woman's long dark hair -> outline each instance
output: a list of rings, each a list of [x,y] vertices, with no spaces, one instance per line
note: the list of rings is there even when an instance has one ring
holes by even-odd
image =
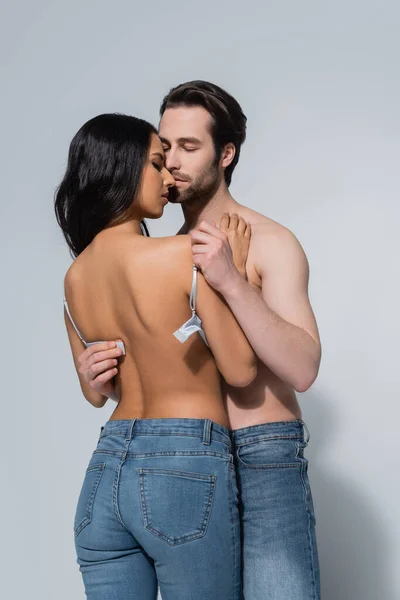
[[[152,133],[157,133],[155,128],[148,122],[134,117],[120,114],[102,114],[86,122],[74,137],[70,145],[67,168],[63,179],[56,192],[54,205],[57,221],[61,228],[73,256],[78,256],[92,241],[99,232],[121,217],[129,208],[137,195],[150,143]],[[143,220],[141,224],[145,234],[149,235],[146,225]]]

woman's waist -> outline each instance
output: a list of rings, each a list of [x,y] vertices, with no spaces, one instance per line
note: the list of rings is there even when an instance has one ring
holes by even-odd
[[[144,419],[209,419],[229,429],[229,420],[225,405],[219,388],[213,390],[201,391],[192,389],[176,390],[161,390],[155,394],[145,394],[135,391],[122,393],[122,397],[109,420]]]
[[[139,455],[172,454],[199,454],[218,453],[229,454],[231,450],[231,434],[226,427],[209,419],[183,418],[162,418],[142,419],[135,418],[109,420],[101,429],[98,445],[95,453],[106,453]]]

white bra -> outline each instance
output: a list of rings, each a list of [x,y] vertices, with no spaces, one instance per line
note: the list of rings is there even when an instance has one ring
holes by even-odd
[[[104,343],[104,340],[102,340],[91,342],[87,342],[83,337],[76,325],[70,313],[67,301],[64,298],[64,306],[70,321],[78,336],[85,346],[86,348],[94,345],[100,343]],[[124,343],[121,341],[117,341],[116,346],[122,350],[124,356],[126,354],[125,347]]]
[[[190,297],[190,307],[192,311],[192,317],[186,322],[177,330],[173,334],[182,344],[192,335],[196,332],[198,332],[208,347],[208,343],[204,332],[202,328],[202,322],[198,316],[196,312],[197,286],[197,267],[193,265],[193,275],[191,292]]]
[[[190,307],[192,311],[192,317],[177,330],[173,334],[179,342],[183,343],[196,332],[200,332],[199,333],[205,343],[208,344],[205,334],[202,328],[202,322],[196,312],[197,286],[197,267],[193,265],[193,275],[191,292],[190,297]],[[66,299],[64,299],[64,306],[71,323],[78,336],[85,346],[85,347],[89,347],[99,343],[104,343],[101,341],[87,342],[81,334],[74,321],[69,310],[68,304]],[[125,346],[122,341],[117,341],[116,346],[120,348],[125,356],[126,353]]]

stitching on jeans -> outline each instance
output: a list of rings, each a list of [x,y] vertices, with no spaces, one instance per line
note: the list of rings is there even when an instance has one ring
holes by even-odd
[[[215,491],[217,476],[213,475],[212,474],[211,489],[206,509],[205,515],[203,521],[202,529],[204,530],[203,535],[202,537],[206,535],[208,528],[208,524],[209,526],[211,512],[215,496]]]
[[[152,457],[175,456],[210,456],[224,459],[228,461],[230,455],[218,452],[210,451],[171,451],[167,452],[139,453],[127,452],[127,458],[143,458]],[[94,454],[103,454],[117,456],[122,457],[124,453],[123,451],[104,450],[100,449],[94,451]]]
[[[145,502],[144,493],[144,483],[143,478],[140,473],[140,469],[138,469],[138,475],[140,486],[140,500],[142,511],[142,513],[145,529],[148,525],[147,506]]]
[[[161,436],[178,437],[191,437],[201,439],[203,437],[199,434],[172,433],[170,431],[165,433],[161,432],[143,433],[138,433],[140,432],[135,433],[135,437],[140,436],[153,436],[157,437]],[[212,441],[220,442],[230,447],[231,443],[223,439],[221,439],[222,435],[214,432],[212,437],[213,437]],[[125,437],[125,433],[109,432],[102,435],[101,439],[108,436],[117,435],[121,437]]]
[[[122,463],[117,466],[116,473],[113,484],[113,505],[115,514],[118,520],[123,527],[128,531],[129,531],[127,527],[123,521],[119,510],[118,501],[118,493],[120,477],[120,474],[123,463]]]
[[[193,472],[189,472],[178,470],[173,469],[151,468],[140,468],[139,471],[142,474],[152,474],[161,475],[174,476],[186,478],[193,480],[211,482],[216,476],[211,474],[210,475],[201,473]]]
[[[164,452],[160,451],[160,452],[149,453],[137,454],[133,453],[129,453],[128,456],[132,458],[162,457],[167,456],[209,456],[218,458],[222,458],[224,460],[229,461],[229,454],[222,453],[210,451],[186,451],[175,451]]]
[[[232,477],[235,477],[236,485],[237,486],[236,476],[236,472],[235,468],[232,472],[231,466],[230,462],[228,470],[229,489],[230,495],[229,502],[231,521],[232,534],[233,546],[232,544],[234,554],[233,561],[234,566],[233,575],[233,586],[234,594],[238,584],[237,579],[238,566],[237,563],[237,547],[238,541],[236,538],[236,529],[234,521],[233,508],[234,497],[233,492],[232,481]],[[241,544],[241,540],[239,540],[239,544]],[[239,512],[239,507],[237,507],[237,508]],[[240,520],[240,515],[238,517]]]
[[[101,463],[87,467],[85,475],[85,480],[88,473],[92,473],[98,471],[98,473],[92,485],[92,488],[89,496],[86,502],[85,509],[85,516],[80,522],[74,529],[76,537],[78,536],[85,527],[90,523],[92,519],[93,509],[94,500],[105,468],[105,463]]]
[[[264,435],[266,436],[257,435],[257,436],[250,438],[245,441],[241,442],[236,442],[236,446],[239,448],[243,446],[247,445],[251,443],[264,441],[275,440],[302,440],[301,436],[297,435],[290,435],[284,436],[276,435]]]
[[[305,507],[308,517],[308,537],[310,557],[310,572],[313,591],[313,596],[314,600],[317,600],[317,594],[315,572],[314,556],[313,549],[313,543],[311,531],[311,528],[313,520],[312,516],[310,512],[309,507],[307,500],[310,493],[309,487],[306,484],[305,477],[306,479],[306,472],[307,460],[303,457],[299,457],[301,461],[301,478],[303,490]],[[298,445],[297,453],[300,451],[300,445]]]
[[[297,469],[301,467],[301,463],[294,463],[282,464],[278,463],[273,465],[268,464],[250,465],[246,463],[238,456],[238,459],[241,464],[242,465],[246,468],[257,470],[263,470],[286,469],[292,469],[297,468]]]
[[[215,495],[216,479],[216,475],[208,475],[196,473],[186,473],[189,479],[193,480],[202,481],[210,485],[210,489],[203,519],[198,532],[188,535],[181,536],[173,538],[157,530],[149,525],[148,513],[146,500],[144,483],[146,474],[166,474],[169,476],[179,475],[176,476],[182,476],[180,471],[155,469],[138,469],[140,484],[140,496],[142,511],[145,527],[149,531],[158,538],[164,540],[171,546],[175,546],[195,540],[199,539],[205,536],[208,526],[212,506]]]
[[[247,468],[257,470],[262,470],[285,469],[292,469],[297,468],[297,469],[301,467],[301,463],[283,463],[269,464],[271,463],[260,464],[260,463],[252,465],[247,463],[243,461],[238,452],[237,453],[237,458],[240,464]]]
[[[242,445],[239,445],[236,451],[236,456],[240,464],[249,469],[260,470],[285,469],[292,469],[301,467],[301,460],[298,456],[299,446],[298,442],[295,447],[297,448],[295,457],[299,461],[295,463],[260,463],[250,464],[245,462],[240,456],[240,452]],[[291,441],[295,438],[291,437],[286,437],[284,438],[278,438],[281,439],[288,439]],[[261,440],[256,440],[259,441],[265,441],[265,439]],[[243,446],[250,445],[248,444],[244,444]]]

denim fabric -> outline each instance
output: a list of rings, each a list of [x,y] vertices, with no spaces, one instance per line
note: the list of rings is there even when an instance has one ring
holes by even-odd
[[[239,600],[241,595],[240,533],[238,499],[230,436],[227,429],[208,420],[192,419],[161,419],[135,420],[109,421],[102,430],[97,447],[93,454],[86,472],[75,516],[75,544],[87,598],[91,600],[156,600],[158,583],[163,600]]]
[[[303,453],[308,441],[304,435],[304,423],[299,421],[271,423],[247,427],[233,431],[235,462],[239,490],[242,534],[243,586],[245,600],[320,600],[319,568],[315,529],[315,516],[307,472],[308,462]]]

